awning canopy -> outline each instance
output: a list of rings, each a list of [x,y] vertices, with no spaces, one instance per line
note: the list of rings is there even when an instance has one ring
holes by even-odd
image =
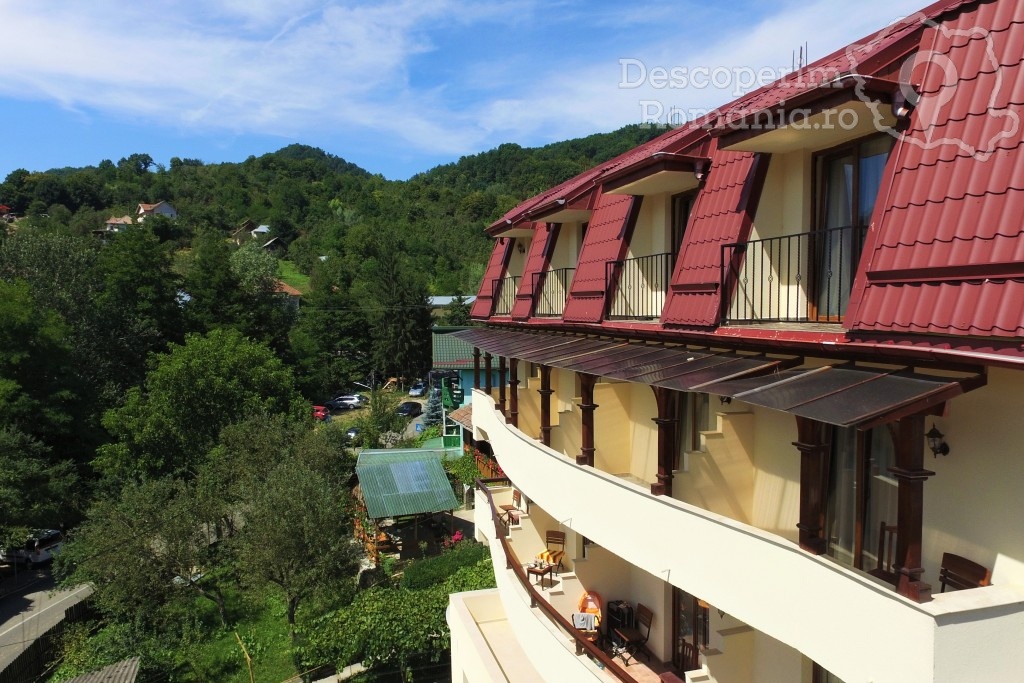
[[[797,365],[802,361],[799,357],[772,358],[761,354],[745,354],[652,342],[634,342],[620,339],[497,329],[479,328],[453,333],[474,346],[494,355],[515,358],[559,368],[613,379],[642,383],[682,391],[702,390],[706,384],[749,375],[776,371]]]
[[[357,460],[356,471],[369,518],[374,519],[453,510],[459,506],[441,462],[441,458],[434,452],[396,451],[376,450],[362,452]]]
[[[949,377],[917,373],[908,368],[886,370],[843,364],[811,368],[799,368],[759,377],[728,380],[706,386],[703,391],[732,397],[745,402],[844,427],[866,428],[923,412],[959,395],[986,384],[986,377],[982,374],[968,374],[961,377]]]
[[[777,358],[759,355],[609,338],[485,328],[475,328],[456,333],[468,343],[494,355],[517,358],[577,372],[683,391],[697,391],[735,398],[748,403],[844,427],[867,428],[926,411],[987,382],[985,374],[963,372],[955,376],[926,375],[909,368],[882,369],[846,363],[812,367],[798,367],[804,360],[799,357]]]

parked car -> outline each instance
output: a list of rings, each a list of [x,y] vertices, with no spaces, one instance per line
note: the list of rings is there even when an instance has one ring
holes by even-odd
[[[313,415],[316,420],[321,421],[328,421],[330,417],[330,413],[327,407],[319,405],[313,405]]]
[[[325,402],[325,405],[332,410],[350,410],[362,407],[369,401],[365,396],[357,394],[352,395],[339,395]]]
[[[408,394],[411,397],[422,397],[426,394],[427,388],[426,384],[421,381],[416,381],[410,388]]]
[[[26,564],[31,567],[49,562],[62,548],[64,536],[60,530],[50,529],[46,530],[37,530],[30,534],[23,547],[19,548],[0,548],[0,561],[10,564]]]
[[[346,436],[354,443],[359,443],[360,439],[360,429],[354,426],[349,428],[346,432]]]
[[[410,401],[401,403],[397,408],[396,412],[400,415],[412,418],[422,414],[422,405],[417,402]]]

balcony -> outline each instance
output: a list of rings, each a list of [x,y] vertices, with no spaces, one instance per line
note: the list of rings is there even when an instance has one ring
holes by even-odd
[[[541,317],[562,317],[569,289],[575,272],[575,268],[562,268],[534,274],[533,291],[538,294],[536,308],[534,315]],[[540,282],[540,286],[538,290],[538,282]]]
[[[972,680],[1011,680],[1024,664],[1024,654],[1011,643],[1024,627],[1024,587],[1009,584],[936,595],[931,603],[917,604],[863,574],[841,566],[824,557],[811,555],[779,536],[665,496],[652,496],[648,489],[593,468],[577,465],[572,458],[546,447],[506,423],[489,397],[479,391],[473,402],[475,430],[489,440],[504,471],[528,497],[562,527],[583,536],[648,573],[701,598],[744,623],[793,648],[845,681],[960,681],[966,673]],[[888,643],[900,651],[900,657],[892,657],[893,647],[880,647],[879,628],[884,625]]]
[[[654,320],[660,317],[664,306],[671,275],[673,255],[668,252],[606,263],[606,289],[614,293],[609,300],[608,319]]]
[[[510,276],[493,281],[493,300],[496,301],[494,315],[501,316],[505,316],[510,315],[515,301],[516,294],[519,288],[521,280],[521,276]]]
[[[853,226],[722,245],[721,290],[727,292],[733,287],[731,301],[723,299],[722,324],[798,323],[841,323],[847,306],[854,276],[860,260],[866,227]]]

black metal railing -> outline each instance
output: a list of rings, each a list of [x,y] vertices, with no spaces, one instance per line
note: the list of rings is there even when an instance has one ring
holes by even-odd
[[[509,315],[512,310],[521,280],[521,276],[510,276],[493,281],[493,300],[496,302],[494,315]]]
[[[572,279],[576,268],[561,268],[539,273],[533,273],[533,290],[536,296],[536,309],[534,315],[541,317],[562,317]]]
[[[720,277],[722,291],[731,295],[722,299],[722,324],[737,323],[813,322],[841,323],[848,303],[854,277],[860,260],[866,227],[850,226],[811,232],[723,245]]]
[[[620,681],[627,683],[637,682],[623,667],[593,642],[588,635],[574,627],[571,622],[553,607],[530,580],[522,563],[515,553],[506,537],[508,530],[505,524],[501,519],[488,484],[511,485],[510,481],[505,478],[476,479],[476,488],[484,494],[488,501],[493,525],[505,556],[506,569],[511,569],[522,587],[529,595],[532,607],[538,607],[547,617],[553,623],[575,641],[576,651],[579,655],[586,654],[600,663],[604,670]],[[496,566],[499,558],[491,558]]]
[[[610,294],[608,306],[608,318],[617,319],[655,319],[660,317],[664,306],[672,269],[672,253],[664,253],[610,262],[606,263],[606,289]]]

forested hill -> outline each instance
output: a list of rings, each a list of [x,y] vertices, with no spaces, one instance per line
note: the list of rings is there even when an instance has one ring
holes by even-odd
[[[482,228],[522,200],[654,137],[660,130],[634,125],[615,131],[528,149],[512,143],[423,172],[406,181],[389,181],[323,150],[297,144],[238,163],[204,164],[201,160],[172,157],[168,169],[154,163],[149,155],[142,153],[84,168],[62,168],[45,172],[13,171],[0,186],[0,201],[18,215],[84,236],[101,227],[108,218],[134,213],[138,202],[170,201],[182,218],[164,237],[186,247],[198,231],[209,227],[230,235],[245,219],[270,226],[272,234],[288,246],[288,257],[305,274],[311,274],[322,255],[360,251],[359,244],[368,233],[386,232],[394,237],[428,281],[429,290],[434,294],[474,293],[489,249]]]

